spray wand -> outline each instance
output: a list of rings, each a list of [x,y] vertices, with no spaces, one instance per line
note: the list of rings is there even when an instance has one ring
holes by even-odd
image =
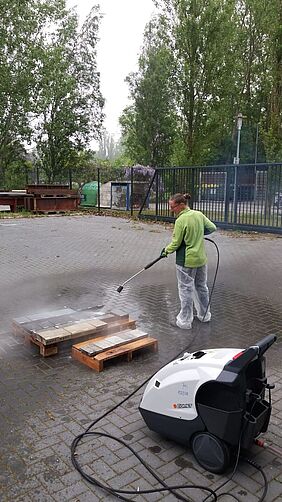
[[[166,256],[165,254],[159,256],[159,257],[148,264],[143,268],[135,274],[128,279],[121,285],[117,288],[117,292],[120,293],[123,289],[124,286],[130,281],[146,270],[147,270],[151,267],[156,263]]]
[[[125,281],[122,285],[118,286],[117,291],[119,293],[122,291],[124,286],[130,281],[136,277],[144,271],[148,269],[163,258],[167,257],[166,252],[165,254],[165,249],[164,247],[159,257],[147,265],[135,274]],[[218,248],[215,242],[212,240],[206,237],[203,239],[213,243],[216,247],[217,248],[217,252],[219,253]],[[217,264],[217,268],[218,270],[218,266]],[[216,273],[217,275],[217,271],[216,269]]]

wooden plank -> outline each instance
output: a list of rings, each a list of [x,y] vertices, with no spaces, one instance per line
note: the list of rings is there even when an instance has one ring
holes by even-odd
[[[35,339],[30,335],[26,335],[24,339],[24,342],[26,345],[30,345],[31,343],[39,347],[40,351],[40,355],[43,355],[41,356],[46,357],[57,354],[58,353],[58,349],[57,345],[53,345],[49,346],[48,347],[44,345],[39,341]]]
[[[50,346],[40,345],[40,355],[43,355],[41,356],[46,357],[57,354],[58,352],[58,347],[56,346]]]
[[[145,338],[128,344],[111,349],[96,355],[93,359],[97,360],[98,361],[103,361],[103,362],[107,360],[132,351],[151,346],[155,349],[153,350],[156,351],[157,341],[156,339],[152,338]]]
[[[72,347],[72,357],[78,361],[84,364],[98,372],[102,371],[104,367],[104,362],[108,360],[119,356],[126,355],[127,361],[131,361],[132,359],[133,352],[146,348],[151,348],[155,352],[157,351],[158,343],[157,339],[151,338],[144,338],[134,342],[105,351],[93,357],[89,356],[85,354],[75,346]]]
[[[102,371],[103,367],[103,364],[95,360],[91,357],[88,356],[73,346],[72,349],[72,357],[82,363],[93,369],[98,372]]]

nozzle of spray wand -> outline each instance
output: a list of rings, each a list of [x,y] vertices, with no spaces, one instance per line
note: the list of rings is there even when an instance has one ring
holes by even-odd
[[[166,256],[164,255],[159,256],[159,257],[148,264],[143,268],[131,277],[128,279],[121,285],[117,288],[117,292],[120,293],[125,285],[126,284],[133,279],[143,272],[151,267],[160,260]]]

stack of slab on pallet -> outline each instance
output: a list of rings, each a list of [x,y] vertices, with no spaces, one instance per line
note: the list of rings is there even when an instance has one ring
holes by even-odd
[[[106,312],[98,307],[92,307],[84,310],[77,310],[66,308],[54,311],[30,315],[26,317],[18,318],[13,321],[13,334],[23,336],[26,343],[39,346],[40,354],[45,357],[57,354],[59,344],[76,341],[80,342],[72,347],[72,356],[81,362],[98,371],[103,370],[103,362],[123,354],[127,355],[127,360],[131,360],[133,351],[148,347],[157,350],[157,340],[148,337],[148,334],[136,329],[136,322],[129,318],[128,314],[120,311]]]

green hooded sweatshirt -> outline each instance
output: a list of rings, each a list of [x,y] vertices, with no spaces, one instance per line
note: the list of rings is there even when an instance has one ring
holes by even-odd
[[[176,251],[176,264],[190,268],[197,268],[207,264],[207,258],[204,245],[204,235],[214,232],[216,229],[216,225],[212,222],[200,211],[193,210],[189,208],[186,208],[179,213],[175,222],[171,243],[165,248],[165,253],[170,254]]]

